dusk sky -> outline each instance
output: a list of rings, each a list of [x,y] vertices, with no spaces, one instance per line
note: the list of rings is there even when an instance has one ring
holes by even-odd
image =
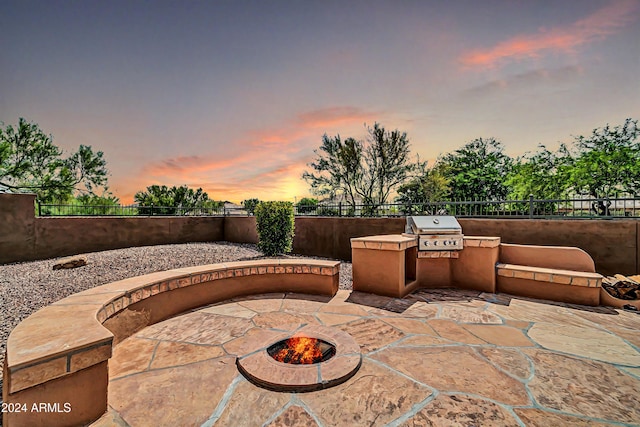
[[[82,143],[104,152],[111,173],[109,189],[125,203],[131,203],[135,192],[153,184],[200,186],[214,199],[238,202],[254,196],[262,200],[298,200],[310,192],[301,176],[321,142],[322,135],[365,138],[365,123],[408,132],[413,154],[430,161],[479,137],[494,137],[503,143],[509,156],[517,156],[536,149],[540,142],[553,149],[608,123],[618,126],[628,117],[640,119],[640,0],[368,1],[0,1],[0,122],[16,125],[20,116],[37,124],[69,154]]]

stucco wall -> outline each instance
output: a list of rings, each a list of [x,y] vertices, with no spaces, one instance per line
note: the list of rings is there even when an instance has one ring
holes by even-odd
[[[179,243],[216,241],[223,240],[223,226],[224,218],[220,217],[71,217],[67,218],[35,218],[36,244],[35,259],[42,259],[87,252],[106,250],[127,247]]]
[[[224,223],[224,240],[240,243],[257,243],[258,240],[255,217],[226,217]]]
[[[191,242],[221,241],[256,243],[255,217],[79,217],[35,218],[34,195],[0,194],[0,263],[42,259],[86,252],[134,246]],[[465,235],[499,236],[504,243],[573,246],[583,249],[594,259],[597,271],[603,274],[636,274],[640,272],[640,220],[589,220],[459,219]],[[403,233],[405,224],[404,218],[371,218],[297,217],[295,226],[294,253],[347,260],[351,259],[350,238],[374,235]]]
[[[34,195],[14,195],[0,194],[0,263],[5,263],[50,258],[88,252],[138,246],[176,243],[218,241],[224,238],[224,218],[220,217],[46,217],[35,217]]]
[[[30,259],[36,259],[31,257],[35,250],[35,195],[17,195],[0,193],[0,263],[5,263]]]
[[[605,275],[620,274],[636,274],[640,272],[640,221],[632,220],[550,220],[498,219],[462,219],[458,219],[466,236],[498,236],[505,243],[557,246],[571,246],[583,249],[594,259],[597,271]],[[338,259],[351,260],[350,238],[382,234],[395,234],[404,232],[405,220],[402,218],[338,218],[296,217],[294,244],[294,253],[321,256]],[[226,217],[225,222],[225,240],[235,242],[257,242],[257,236],[253,233],[248,240],[243,230],[255,230],[255,217]]]
[[[640,222],[635,220],[525,220],[459,219],[465,235],[500,236],[503,243],[510,243],[540,245],[569,246],[577,247],[584,250],[594,259],[597,272],[607,275],[617,274],[637,274],[640,270],[640,258],[638,252],[638,248],[640,244]]]
[[[350,239],[356,237],[362,237],[374,235],[397,234],[404,232],[405,220],[400,218],[344,218],[328,217],[324,218],[304,217],[296,217],[293,251],[298,254],[322,256],[336,259],[351,260],[351,250]]]

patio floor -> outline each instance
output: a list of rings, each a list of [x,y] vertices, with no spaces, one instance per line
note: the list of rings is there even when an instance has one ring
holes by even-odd
[[[236,299],[187,313],[146,328],[115,347],[110,363],[109,412],[92,426],[372,426],[581,426],[640,425],[640,315],[605,307],[587,307],[475,292],[452,290],[421,290],[401,300],[342,290],[333,299],[299,294],[270,294]],[[238,373],[234,359],[274,333],[297,328],[303,324],[320,324],[339,328],[350,334],[362,348],[362,366],[355,376],[337,387],[309,393],[272,392],[255,386]]]

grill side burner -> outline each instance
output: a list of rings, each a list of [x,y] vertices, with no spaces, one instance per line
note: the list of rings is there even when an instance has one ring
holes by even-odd
[[[410,234],[417,234],[419,237],[418,250],[423,251],[440,251],[463,250],[463,239],[462,228],[454,216],[408,216],[407,221],[406,232]]]

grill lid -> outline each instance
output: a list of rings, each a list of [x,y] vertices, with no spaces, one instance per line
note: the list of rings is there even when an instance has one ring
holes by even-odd
[[[454,216],[407,216],[407,222],[414,234],[461,234],[462,230],[460,225]]]

